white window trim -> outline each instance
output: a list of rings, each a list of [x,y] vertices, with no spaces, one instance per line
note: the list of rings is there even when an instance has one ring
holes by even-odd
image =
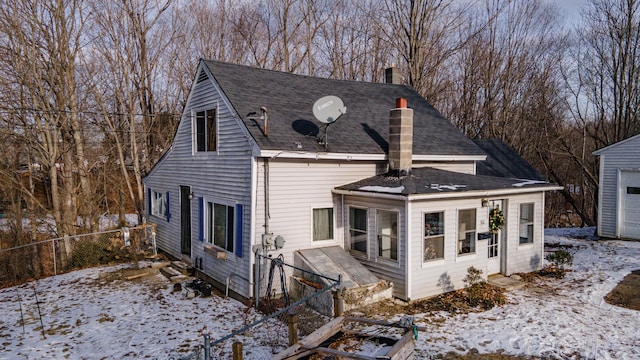
[[[383,264],[388,264],[396,267],[400,267],[401,251],[401,244],[400,221],[400,211],[397,209],[393,209],[375,208],[375,237],[374,258],[376,262]],[[383,211],[396,214],[397,224],[397,231],[396,235],[397,247],[397,258],[396,260],[389,258],[384,257],[379,255],[378,232],[379,228],[379,224],[378,211]]]
[[[422,219],[421,236],[422,240],[421,247],[421,261],[423,266],[425,266],[444,263],[447,257],[446,244],[447,244],[446,217],[448,212],[443,209],[441,210],[427,211],[423,211],[421,215]],[[443,220],[444,226],[442,235],[443,239],[443,257],[434,259],[426,260],[424,258],[424,254],[422,253],[424,250],[424,243],[425,239],[424,230],[426,226],[425,219],[425,215],[433,213],[443,213]]]
[[[533,247],[536,242],[535,239],[536,230],[535,219],[536,218],[535,213],[536,206],[535,202],[524,202],[519,204],[518,209],[518,235],[517,240],[518,244],[518,248]],[[526,243],[521,243],[520,240],[521,221],[522,205],[532,205],[532,218],[531,222],[527,222],[527,224],[531,224],[533,228],[531,241]]]
[[[336,222],[336,210],[333,204],[322,206],[323,205],[315,206],[311,206],[310,211],[310,244],[319,244],[336,243],[337,241],[336,237],[337,233],[336,228],[337,223]],[[314,229],[315,225],[314,220],[314,210],[327,209],[332,208],[332,233],[333,237],[330,239],[318,240],[314,240]]]
[[[347,215],[346,232],[348,239],[348,249],[354,256],[362,258],[369,258],[370,256],[369,252],[370,246],[370,229],[369,225],[370,219],[370,213],[369,208],[365,207],[355,206],[351,205],[347,205]],[[351,235],[351,226],[350,209],[352,208],[366,211],[366,240],[365,245],[367,250],[364,252],[359,251],[352,248]]]
[[[217,154],[219,150],[219,127],[220,123],[219,118],[219,107],[217,101],[216,104],[211,106],[207,107],[196,108],[191,110],[191,120],[192,156],[205,157],[212,154]],[[216,134],[215,139],[216,143],[215,145],[216,151],[197,151],[197,113],[204,111],[211,111],[211,110],[215,111],[215,116]]]
[[[456,220],[455,225],[456,229],[455,234],[455,248],[456,260],[472,260],[476,258],[478,253],[478,219],[479,213],[478,208],[460,208],[456,210]],[[475,251],[467,253],[459,253],[458,249],[459,239],[460,212],[466,210],[475,210],[476,217],[475,222]]]
[[[166,207],[167,205],[166,192],[159,192],[152,189],[151,192],[151,207],[150,211],[151,215],[158,217],[166,218],[167,209]]]
[[[237,222],[235,218],[235,211],[236,203],[227,201],[219,201],[214,199],[208,198],[203,198],[204,204],[203,214],[204,228],[205,233],[204,235],[205,239],[201,242],[206,246],[214,247],[217,250],[226,252],[228,255],[235,259],[235,246],[237,245],[236,240],[236,231],[235,226],[238,226]],[[214,237],[209,238],[209,229],[211,224],[209,206],[210,202],[215,208],[215,204],[222,205],[228,207],[232,207],[234,210],[234,219],[233,224],[234,228],[233,233],[233,240],[234,251],[230,251],[215,244],[213,238]]]

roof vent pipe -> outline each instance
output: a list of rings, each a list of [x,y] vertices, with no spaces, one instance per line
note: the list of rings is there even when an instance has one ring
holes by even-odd
[[[264,133],[265,137],[268,137],[268,121],[267,108],[263,106],[263,107],[260,108],[262,117],[264,121]]]
[[[396,108],[390,110],[389,123],[389,153],[388,155],[390,171],[396,173],[400,176],[404,176],[409,175],[412,167],[413,129],[413,109],[407,108],[407,98],[396,98]]]

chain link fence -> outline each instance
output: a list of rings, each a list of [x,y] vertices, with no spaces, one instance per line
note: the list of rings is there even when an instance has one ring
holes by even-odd
[[[341,291],[342,284],[341,276],[336,279],[285,263],[282,257],[274,257],[264,256],[256,253],[256,277],[257,283],[255,305],[265,316],[258,320],[242,327],[225,336],[212,340],[209,334],[204,334],[202,343],[197,345],[196,350],[178,359],[180,360],[242,359],[242,345],[238,338],[258,326],[267,326],[270,322],[279,321],[289,325],[288,345],[292,345],[299,335],[306,336],[331,320],[333,315],[342,312]],[[272,344],[276,346],[282,347],[282,344]]]
[[[147,254],[152,254],[156,253],[155,242],[155,230],[153,225],[145,224],[139,226],[108,231],[57,238],[34,242],[0,250],[0,288],[14,285],[41,278],[99,265],[128,262],[137,260]]]

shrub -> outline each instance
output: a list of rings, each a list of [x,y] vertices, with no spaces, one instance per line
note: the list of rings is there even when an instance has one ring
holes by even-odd
[[[566,250],[561,249],[554,252],[550,253],[545,256],[546,260],[552,263],[552,266],[565,271],[565,266],[569,266],[573,265],[573,255]]]
[[[504,290],[501,288],[493,286],[485,282],[482,277],[482,270],[470,266],[467,270],[467,274],[463,280],[465,284],[465,289],[466,299],[469,305],[473,307],[479,307],[486,310],[506,303],[506,298],[504,294]]]
[[[540,275],[549,277],[562,278],[565,276],[566,272],[565,266],[569,266],[573,265],[573,256],[570,252],[566,250],[561,249],[554,252],[550,253],[545,256],[545,259],[552,264],[548,266],[539,271]]]

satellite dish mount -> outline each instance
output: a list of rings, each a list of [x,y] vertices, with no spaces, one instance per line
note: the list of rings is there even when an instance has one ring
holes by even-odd
[[[328,142],[327,130],[330,125],[337,121],[340,117],[346,113],[346,108],[340,98],[336,96],[325,96],[316,101],[313,106],[313,113],[317,120],[324,123],[319,132],[317,138],[318,142],[327,148]]]

